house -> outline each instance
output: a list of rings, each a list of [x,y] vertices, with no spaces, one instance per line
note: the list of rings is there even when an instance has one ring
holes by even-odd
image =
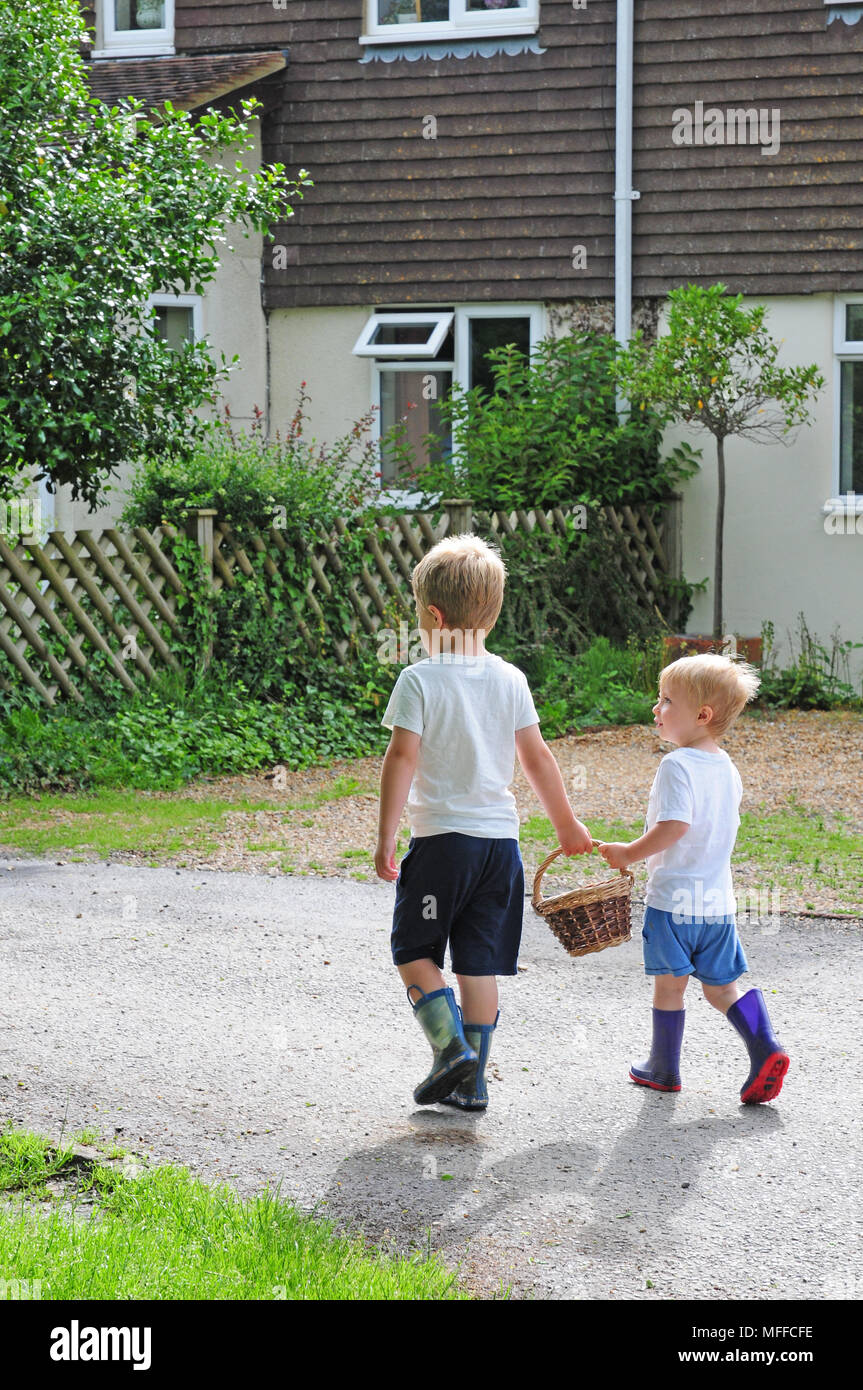
[[[720,282],[769,308],[768,325],[783,346],[780,364],[816,362],[826,380],[815,421],[790,447],[727,444],[726,606],[729,629],[757,634],[765,618],[782,634],[801,612],[823,641],[836,626],[847,639],[863,640],[863,117],[860,105],[863,3],[851,0],[622,0],[238,0],[205,8],[184,0],[97,0],[91,81],[101,95],[172,99],[190,109],[252,93],[266,103],[260,126],[261,158],[308,169],[315,182],[291,221],[237,263],[227,259],[205,302],[163,302],[165,331],[208,332],[217,348],[240,353],[244,366],[226,392],[235,416],[247,418],[258,405],[273,430],[289,419],[300,380],[307,381],[317,438],[338,436],[374,402],[385,427],[412,402],[411,427],[418,437],[435,424],[435,400],[452,383],[481,381],[489,346],[585,328],[627,334],[631,326],[661,327],[665,297],[678,284]],[[685,488],[682,568],[693,581],[711,574],[715,484],[711,438],[692,433],[704,450],[704,468]],[[710,592],[697,599],[689,629],[710,630]],[[80,509],[59,498],[57,522],[80,526]]]

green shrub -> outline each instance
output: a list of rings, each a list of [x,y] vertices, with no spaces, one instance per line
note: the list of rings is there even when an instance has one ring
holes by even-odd
[[[638,592],[621,561],[619,544],[602,519],[590,512],[586,530],[579,531],[570,524],[569,536],[518,533],[508,538],[502,552],[508,573],[504,606],[489,644],[501,654],[517,662],[550,646],[569,658],[585,650],[598,635],[621,647],[631,639],[645,642],[668,628],[656,606],[650,606]],[[490,541],[494,539],[489,517],[478,516],[476,531]],[[693,586],[681,585],[682,619],[689,613]],[[659,591],[655,598],[667,605],[671,594]]]
[[[831,709],[841,706],[860,708],[863,703],[860,691],[851,684],[849,659],[851,651],[863,648],[863,642],[842,641],[837,632],[833,633],[829,652],[810,632],[802,611],[798,617],[797,637],[790,636],[791,665],[782,669],[778,668],[775,655],[775,627],[769,620],[762,625],[763,646],[759,703],[774,708]]]
[[[371,410],[331,445],[307,438],[306,381],[301,383],[294,412],[285,432],[277,431],[273,439],[265,439],[260,409],[250,430],[237,430],[226,406],[224,420],[214,421],[202,442],[188,457],[153,456],[135,472],[122,518],[125,524],[155,527],[164,519],[185,526],[200,507],[214,507],[220,521],[227,521],[241,543],[275,526],[286,538],[306,534],[310,526],[323,528],[333,524],[336,517],[349,517],[378,505],[379,452],[371,432],[374,415]]]
[[[605,637],[596,638],[578,654],[564,654],[550,644],[532,652],[523,660],[511,657],[525,672],[533,694],[544,739],[556,738],[572,731],[595,726],[651,722],[660,671],[664,662],[661,635],[645,641],[631,640],[625,645],[615,646]]]
[[[404,472],[416,474],[410,482],[422,488],[428,498],[466,496],[480,509],[548,507],[578,503],[613,504],[662,498],[697,469],[698,453],[684,443],[660,459],[661,424],[647,411],[618,419],[611,368],[618,348],[612,335],[584,334],[543,339],[530,362],[513,344],[493,349],[486,355],[494,376],[493,393],[478,385],[467,392],[456,385],[440,406],[440,416],[452,430],[453,458],[419,468],[403,436],[392,446]],[[429,437],[439,450],[440,439]]]
[[[89,703],[85,706],[33,707],[28,701],[11,704],[8,696],[0,728],[0,793],[116,786],[145,789],[175,789],[198,777],[237,773],[280,764],[296,768],[384,751],[386,740],[375,701],[375,694],[333,674],[324,688],[308,680],[285,689],[281,704],[253,698],[241,682],[228,686],[210,681],[184,692],[175,681],[144,691],[138,698]]]
[[[189,457],[153,456],[136,470],[121,519],[128,525],[158,526],[163,519],[184,527],[199,508],[215,508],[220,521],[228,522],[240,543],[275,526],[288,540],[307,533],[309,526],[331,527],[336,517],[349,517],[377,505],[378,447],[371,434],[374,414],[370,411],[332,444],[320,444],[306,435],[308,397],[304,381],[299,388],[296,408],[284,435],[279,430],[269,441],[264,435],[261,411],[248,431],[235,429],[226,406],[224,420],[212,423],[206,436]]]

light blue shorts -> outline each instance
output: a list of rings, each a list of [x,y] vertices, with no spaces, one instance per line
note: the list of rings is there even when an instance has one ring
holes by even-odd
[[[719,986],[731,983],[748,970],[748,964],[737,932],[734,915],[701,918],[685,917],[678,919],[673,913],[646,906],[642,931],[642,946],[645,973],[649,976],[668,975],[679,977],[690,974],[704,984]]]

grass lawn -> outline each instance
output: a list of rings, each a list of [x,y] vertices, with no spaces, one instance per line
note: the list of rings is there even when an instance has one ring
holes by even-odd
[[[227,813],[240,809],[252,811],[263,808],[260,803],[237,803],[170,798],[139,791],[106,790],[90,793],[42,795],[37,798],[17,795],[0,804],[0,842],[36,855],[61,849],[91,849],[104,855],[127,849],[157,855],[180,852],[191,838],[199,848],[215,848],[215,842],[207,832],[217,830]]]
[[[8,850],[35,855],[61,852],[73,859],[128,853],[149,863],[173,862],[183,865],[186,853],[198,863],[225,848],[234,834],[257,868],[289,873],[338,873],[359,881],[376,881],[372,862],[373,830],[369,822],[366,844],[343,842],[326,863],[313,852],[301,858],[307,831],[320,824],[308,811],[329,816],[328,849],[338,831],[340,812],[332,806],[341,799],[368,798],[376,789],[347,775],[302,801],[277,803],[246,796],[200,799],[179,793],[107,790],[90,793],[11,797],[0,805],[0,844]],[[791,799],[783,808],[743,814],[732,863],[737,891],[778,895],[779,911],[794,911],[783,904],[794,902],[798,908],[860,917],[863,900],[863,834],[851,818],[838,812],[818,812]],[[548,818],[536,814],[521,824],[521,849],[526,864],[539,864],[555,838]],[[591,816],[590,825],[596,839],[630,840],[640,835],[644,822],[604,822]],[[406,852],[409,834],[403,825],[397,837],[397,859]],[[567,873],[567,861],[557,861],[550,875]],[[644,868],[638,867],[636,880],[643,883]]]
[[[57,850],[87,849],[103,855],[126,850],[152,854],[157,862],[160,856],[180,853],[187,847],[206,852],[218,847],[213,835],[218,833],[229,813],[274,812],[273,802],[246,797],[195,799],[176,793],[102,789],[90,792],[11,796],[0,803],[0,844],[37,855]],[[378,790],[350,777],[340,777],[311,797],[281,804],[281,811],[315,810],[333,800]],[[280,840],[249,840],[246,847],[253,852],[285,849]],[[300,823],[310,827],[314,820],[307,818]]]
[[[826,815],[792,803],[787,811],[761,816],[750,813],[743,815],[732,866],[747,864],[756,867],[761,888],[785,893],[793,892],[803,899],[807,910],[820,910],[820,899],[825,893],[836,905],[836,911],[859,917],[863,911],[863,833],[847,827],[851,817],[837,813]]]
[[[178,1166],[143,1168],[128,1162],[123,1170],[109,1165],[123,1153],[112,1145],[103,1160],[82,1161],[74,1152],[74,1141],[55,1151],[45,1138],[9,1127],[0,1134],[0,1264],[7,1298],[10,1284],[46,1300],[108,1299],[211,1300],[465,1300],[471,1297],[456,1285],[455,1275],[429,1254],[397,1256],[367,1248],[360,1237],[339,1235],[330,1221],[308,1216],[270,1192],[244,1201],[227,1186],[208,1186]]]

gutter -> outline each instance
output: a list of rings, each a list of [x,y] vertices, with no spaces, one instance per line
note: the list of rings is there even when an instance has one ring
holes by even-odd
[[[615,142],[615,338],[625,348],[630,341],[632,316],[632,203],[641,196],[632,186],[633,140],[634,0],[618,0],[616,30],[616,119]],[[626,408],[625,397],[617,396],[617,408],[619,413]]]

